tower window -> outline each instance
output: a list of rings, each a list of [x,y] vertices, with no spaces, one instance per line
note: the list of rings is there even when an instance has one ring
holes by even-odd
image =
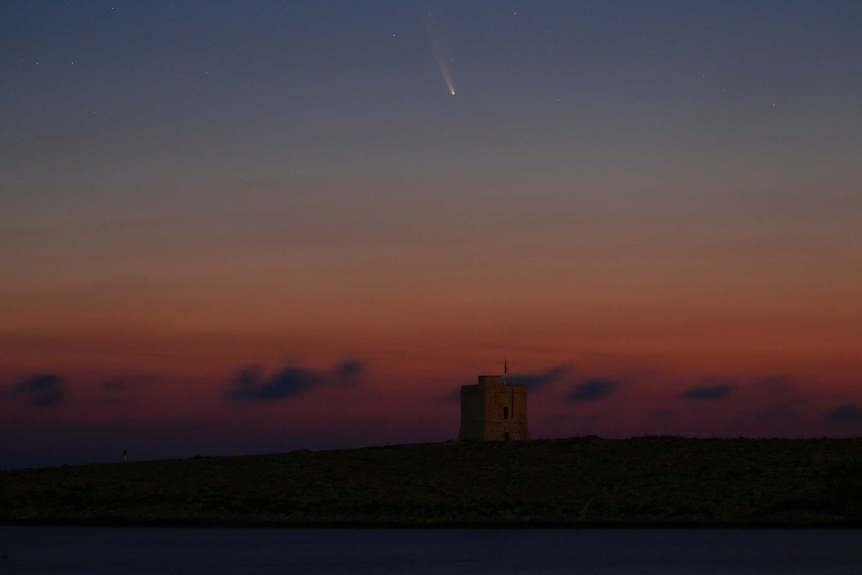
[[[508,420],[509,418],[509,408],[510,407],[507,406],[503,407],[503,418],[504,420]]]

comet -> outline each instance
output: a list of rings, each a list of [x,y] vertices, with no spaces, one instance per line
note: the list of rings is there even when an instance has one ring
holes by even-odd
[[[429,34],[434,55],[446,86],[450,94],[454,96],[456,92],[455,91],[453,76],[449,65],[451,60],[448,56],[441,36],[434,25],[433,20],[429,24]]]
[[[451,71],[449,67],[449,62],[441,50],[439,50],[435,45],[435,56],[443,79],[451,95],[455,95],[455,89]]]

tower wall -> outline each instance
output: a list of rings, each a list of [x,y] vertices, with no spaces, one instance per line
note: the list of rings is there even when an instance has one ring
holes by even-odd
[[[505,441],[529,440],[527,420],[526,386],[504,384],[502,376],[479,376],[477,385],[461,386],[461,426],[458,440]]]

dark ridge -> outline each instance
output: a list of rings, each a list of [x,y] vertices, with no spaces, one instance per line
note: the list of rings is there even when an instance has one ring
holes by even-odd
[[[862,526],[862,439],[691,439],[675,437],[645,437],[620,440],[579,437],[567,439],[504,443],[447,442],[316,452],[306,450],[272,455],[213,457],[0,471],[0,523],[41,525],[310,527],[553,527]]]

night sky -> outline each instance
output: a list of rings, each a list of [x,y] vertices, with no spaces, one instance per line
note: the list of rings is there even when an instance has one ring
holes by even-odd
[[[269,452],[455,439],[459,422],[458,387],[509,367],[509,382],[528,384],[530,430],[533,438],[659,434],[702,436],[845,436],[862,434],[862,8],[858,1],[625,2],[553,1],[248,1],[5,1],[0,4],[0,467],[115,461],[128,449],[130,460]]]

